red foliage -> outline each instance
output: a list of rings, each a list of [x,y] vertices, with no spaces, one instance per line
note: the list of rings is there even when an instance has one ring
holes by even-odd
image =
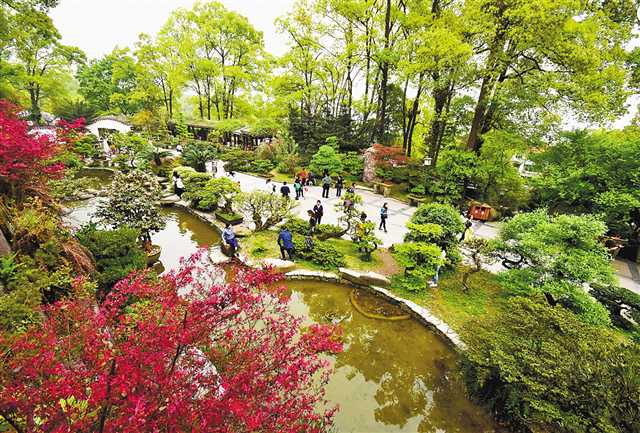
[[[17,115],[16,107],[4,100],[0,100],[0,182],[11,184],[24,188],[36,184],[49,177],[60,174],[64,168],[61,163],[51,163],[51,158],[55,156],[59,148],[58,143],[46,136],[37,136],[29,134],[29,127],[26,121],[20,120]]]
[[[63,119],[58,120],[57,125],[57,131],[56,135],[58,143],[62,146],[67,148],[73,144],[80,136],[80,133],[85,126],[86,122],[84,117],[81,117],[71,122],[67,121]]]
[[[403,149],[396,147],[385,146],[377,143],[373,145],[374,151],[375,149],[374,156],[377,167],[386,168],[395,166],[404,165],[407,163],[408,159],[404,153]]]
[[[45,322],[30,330],[14,342],[0,341],[0,353],[12,355],[0,359],[0,413],[20,431],[65,432],[324,432],[330,427],[335,409],[325,410],[324,388],[329,374],[327,361],[321,358],[320,351],[341,351],[337,328],[317,325],[301,330],[301,319],[292,316],[287,309],[288,299],[281,290],[272,288],[281,277],[269,270],[240,269],[231,283],[213,282],[220,272],[207,263],[206,254],[200,251],[184,263],[180,271],[153,281],[142,274],[134,274],[117,284],[103,304],[97,307],[91,299],[82,298],[61,302],[47,309]]]

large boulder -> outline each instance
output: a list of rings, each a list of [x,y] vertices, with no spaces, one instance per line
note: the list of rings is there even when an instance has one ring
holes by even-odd
[[[269,258],[262,260],[262,265],[270,267],[275,269],[280,272],[285,273],[290,271],[294,269],[296,265],[293,261],[279,259],[275,258]]]

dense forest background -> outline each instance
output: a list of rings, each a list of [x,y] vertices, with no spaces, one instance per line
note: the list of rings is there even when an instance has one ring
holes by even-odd
[[[141,35],[133,48],[117,48],[103,58],[89,59],[78,48],[62,45],[60,34],[46,13],[57,1],[3,0],[0,18],[0,96],[28,106],[32,119],[41,123],[43,111],[65,118],[103,114],[126,114],[137,124],[153,128],[170,119],[200,120],[228,127],[249,125],[256,129],[287,131],[305,153],[312,153],[331,136],[336,136],[342,150],[358,150],[375,142],[402,147],[407,156],[425,157],[435,166],[443,148],[459,143],[479,155],[486,140],[499,140],[502,146],[531,149],[552,141],[569,120],[588,125],[602,126],[626,113],[625,101],[639,86],[640,49],[628,49],[637,19],[636,6],[632,0],[610,1],[542,0],[533,2],[510,0],[299,0],[274,25],[287,37],[290,49],[281,57],[272,56],[261,35],[246,18],[216,2],[197,2],[192,9],[177,9],[155,35]]]

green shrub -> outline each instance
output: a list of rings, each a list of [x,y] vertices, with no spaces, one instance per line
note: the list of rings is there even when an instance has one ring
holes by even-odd
[[[250,151],[246,151],[239,149],[229,149],[220,154],[220,159],[225,161],[225,170],[230,171],[234,171],[247,172],[251,171],[252,166],[252,162],[256,159],[255,153]]]
[[[342,159],[342,155],[337,152],[334,148],[328,145],[324,145],[319,148],[317,153],[313,155],[309,168],[312,172],[321,175],[326,170],[332,175],[341,173],[343,169]]]
[[[127,227],[123,227],[112,230],[98,230],[95,225],[89,225],[84,227],[77,233],[77,237],[83,246],[90,250],[95,259],[97,272],[96,279],[98,285],[100,297],[104,297],[115,283],[128,275],[132,271],[146,268],[147,258],[138,241],[139,234],[137,230]]]
[[[458,211],[451,205],[435,203],[421,204],[411,218],[410,222],[416,224],[436,224],[442,227],[442,235],[441,240],[445,243],[458,243],[459,234],[464,230],[464,223]],[[411,232],[405,238],[406,241],[418,240],[413,238]]]
[[[640,409],[637,398],[640,393],[640,346],[623,343],[609,330],[585,324],[565,309],[551,306],[541,299],[518,298],[511,299],[501,313],[467,324],[462,333],[468,347],[463,360],[463,370],[470,393],[486,405],[500,420],[508,422],[514,431],[541,431],[571,433],[606,432],[631,432],[640,430]]]
[[[191,201],[191,204],[198,209],[200,201],[203,198],[201,194],[208,182],[212,180],[211,174],[197,172],[193,169],[189,170],[184,170],[184,167],[180,167],[175,170],[182,178],[184,185],[184,190],[183,199]]]
[[[241,192],[240,187],[236,182],[226,177],[209,179],[203,187],[192,193],[187,194],[187,197],[193,201],[195,207],[201,210],[210,211],[216,209],[222,202],[222,208],[228,213],[230,213],[233,200],[235,196]]]
[[[395,246],[393,254],[399,264],[405,268],[405,275],[410,283],[407,287],[410,290],[425,289],[429,281],[435,274],[437,266],[443,264],[441,257],[441,248],[434,244],[422,242],[409,242]]]
[[[347,152],[346,154],[342,155],[343,173],[347,176],[353,179],[361,179],[364,171],[364,162],[362,156],[355,152]]]
[[[185,164],[193,168],[199,172],[206,172],[206,163],[214,160],[217,158],[218,154],[217,146],[209,142],[196,140],[190,140],[184,147],[182,158]]]
[[[311,250],[307,250],[303,239],[299,237],[294,239],[295,256],[307,260],[319,265],[325,269],[333,269],[344,266],[346,263],[344,254],[338,251],[334,246],[327,242],[314,240],[313,248]]]
[[[284,224],[292,233],[302,235],[307,235],[309,228],[309,222],[301,218],[295,217],[291,217],[293,218],[288,219]]]
[[[258,159],[251,162],[250,171],[255,173],[264,174],[268,174],[275,167],[273,163],[269,160],[262,159]]]

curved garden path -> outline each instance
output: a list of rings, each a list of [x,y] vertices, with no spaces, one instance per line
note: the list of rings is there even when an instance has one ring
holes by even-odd
[[[388,248],[393,244],[402,243],[407,230],[406,224],[417,208],[398,200],[386,197],[363,188],[356,188],[356,192],[363,197],[363,208],[369,219],[376,223],[376,229],[379,222],[379,212],[384,202],[388,203],[389,211],[389,217],[387,221],[388,233],[377,229],[376,234],[382,241],[382,247]],[[317,200],[321,200],[324,208],[324,216],[321,223],[337,224],[338,214],[333,206],[342,201],[336,197],[335,188],[331,188],[329,199],[322,199],[322,188],[318,186],[310,186],[305,193],[305,197],[299,200],[299,205],[294,209],[294,213],[302,218],[307,219],[307,210],[312,209]],[[628,261],[616,259],[612,264],[622,286],[637,293],[640,293],[640,275],[637,264]],[[264,178],[243,173],[235,173],[234,179],[239,182],[242,190],[246,192],[257,190],[271,191],[271,185],[276,184],[276,191],[279,195],[280,182],[271,182],[268,187]],[[474,235],[488,239],[494,238],[498,235],[499,223],[485,223],[474,221],[472,228]],[[217,161],[216,177],[229,176],[225,172],[221,161]],[[487,270],[495,273],[504,270],[500,264],[487,265]]]

